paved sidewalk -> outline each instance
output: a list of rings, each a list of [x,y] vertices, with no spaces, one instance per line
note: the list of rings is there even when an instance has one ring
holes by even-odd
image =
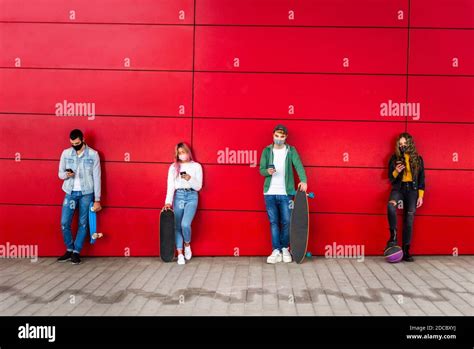
[[[54,258],[41,258],[34,264],[28,260],[0,259],[0,315],[383,315],[474,315],[474,256],[418,256],[414,263],[387,264],[381,257],[366,257],[363,262],[347,259],[326,259],[322,257],[313,258],[300,265],[294,263],[288,264],[267,265],[264,257],[197,257],[183,267],[174,263],[164,263],[158,258],[127,258],[121,257],[83,258],[83,264],[77,266],[57,263]]]

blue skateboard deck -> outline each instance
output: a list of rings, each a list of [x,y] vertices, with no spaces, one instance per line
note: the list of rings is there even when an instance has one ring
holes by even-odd
[[[90,244],[94,244],[97,238],[101,238],[103,234],[97,232],[97,218],[96,213],[93,209],[93,202],[91,202],[89,206],[88,216],[90,237]]]

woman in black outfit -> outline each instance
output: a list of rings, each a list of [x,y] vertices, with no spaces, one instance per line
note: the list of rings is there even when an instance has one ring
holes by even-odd
[[[404,255],[402,260],[410,262],[415,261],[409,252],[412,237],[413,225],[416,208],[423,206],[423,201],[425,186],[425,179],[423,159],[417,152],[412,136],[407,133],[401,133],[397,139],[396,143],[395,152],[392,156],[389,163],[388,174],[392,187],[387,208],[387,212],[390,232],[390,236],[386,248],[397,245],[397,217],[396,213],[397,205],[401,202],[404,209],[403,244],[402,246]]]

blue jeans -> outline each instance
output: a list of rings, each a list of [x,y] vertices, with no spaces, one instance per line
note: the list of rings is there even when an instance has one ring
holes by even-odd
[[[279,250],[289,247],[289,237],[290,215],[290,202],[293,198],[289,195],[264,195],[267,213],[270,221],[272,238],[272,247]]]
[[[191,243],[191,224],[196,212],[198,203],[198,192],[194,191],[176,190],[173,204],[175,220],[175,233],[176,249],[183,249],[183,238],[185,243]]]
[[[68,251],[72,251],[80,254],[81,250],[88,231],[88,212],[90,203],[94,200],[93,194],[89,194],[83,195],[81,191],[72,191],[71,194],[66,194],[63,203],[62,208],[61,225],[64,242]],[[79,210],[79,215],[78,230],[75,241],[73,241],[71,225],[75,210],[78,206]]]

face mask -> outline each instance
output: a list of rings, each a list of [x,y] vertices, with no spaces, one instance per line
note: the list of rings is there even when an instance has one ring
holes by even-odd
[[[274,143],[277,145],[283,145],[285,142],[285,140],[277,138],[274,138]]]
[[[188,155],[186,154],[180,154],[179,157],[180,160],[183,161],[187,161],[188,159]]]
[[[83,144],[82,142],[78,145],[73,145],[72,147],[77,151],[78,151],[82,148]]]
[[[403,154],[406,152],[407,148],[407,146],[400,146],[399,149],[402,155]]]

